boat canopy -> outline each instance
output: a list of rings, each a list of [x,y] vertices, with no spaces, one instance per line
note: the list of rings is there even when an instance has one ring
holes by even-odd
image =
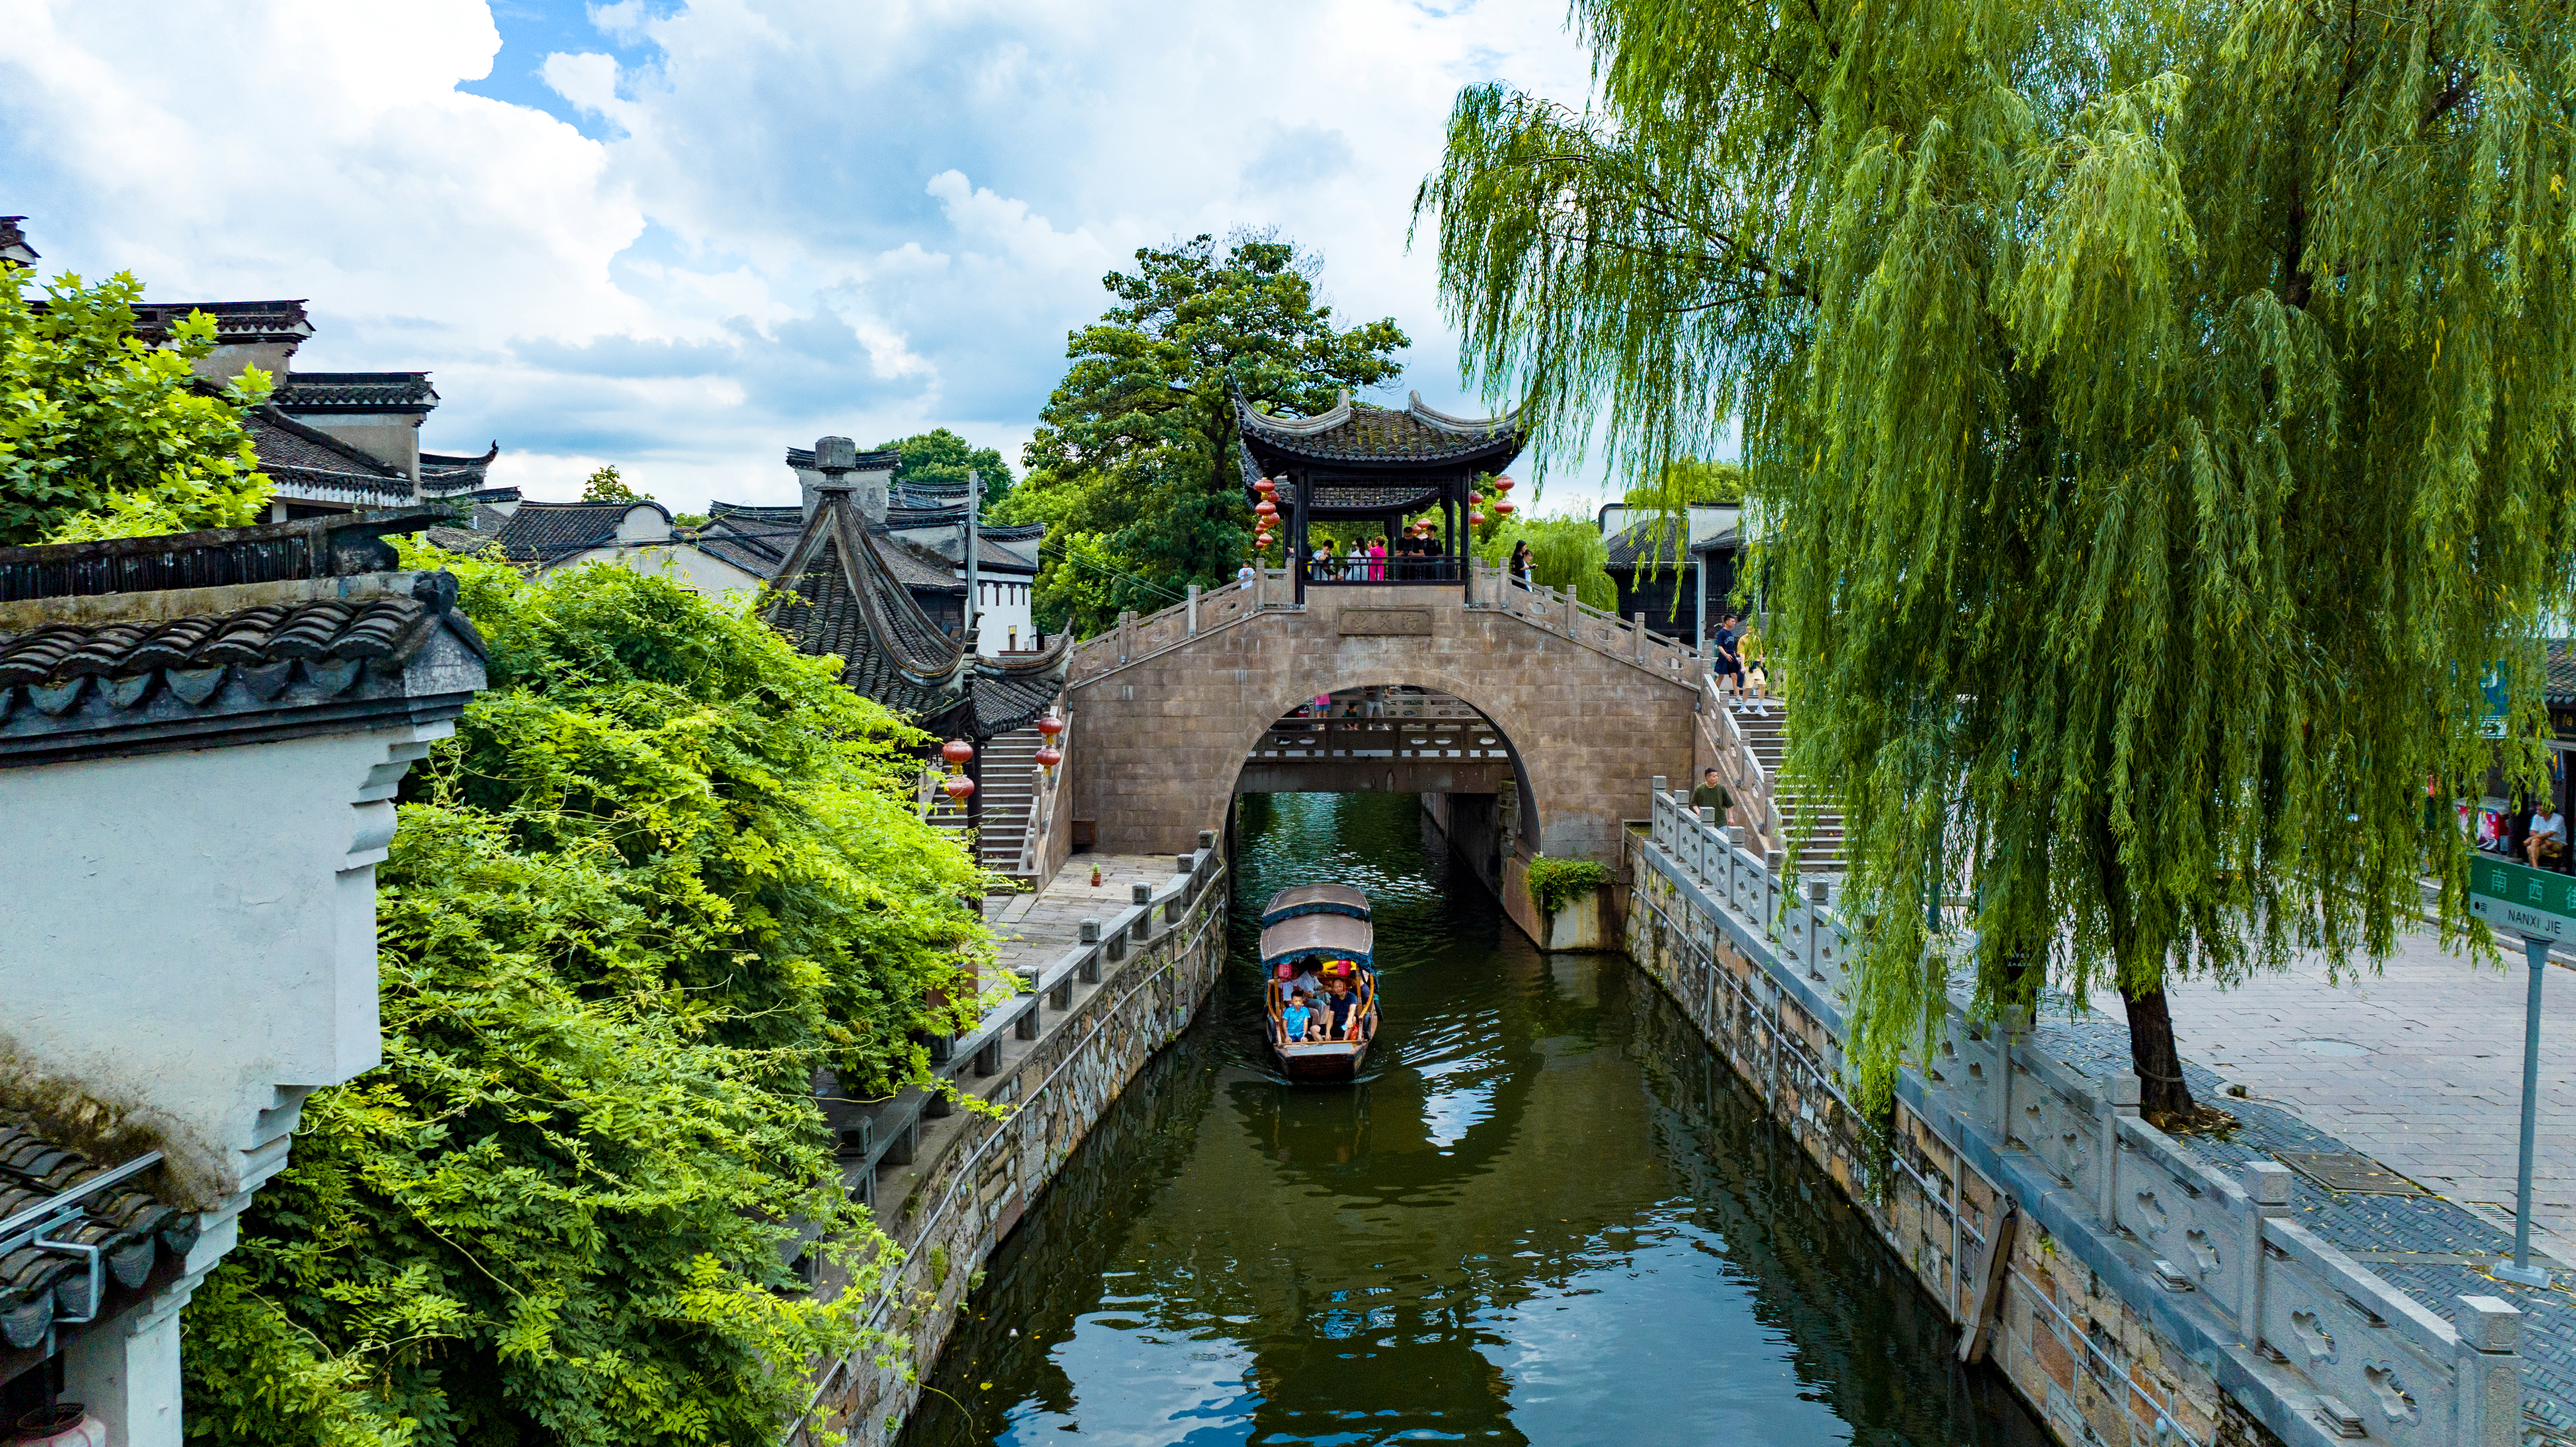
[[[1262,924],[1268,926],[1293,917],[1317,914],[1341,915],[1365,921],[1371,918],[1368,896],[1359,889],[1342,884],[1318,883],[1290,887],[1274,895],[1262,914]]]
[[[1373,928],[1367,920],[1336,914],[1309,914],[1289,917],[1264,929],[1260,938],[1261,960],[1265,969],[1284,959],[1292,960],[1308,954],[1319,954],[1329,958],[1348,958],[1364,965],[1372,965]]]

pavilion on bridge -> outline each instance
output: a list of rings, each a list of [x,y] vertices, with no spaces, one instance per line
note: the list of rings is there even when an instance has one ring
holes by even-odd
[[[1524,447],[1516,412],[1493,418],[1459,418],[1427,408],[1415,392],[1402,410],[1355,404],[1346,389],[1335,407],[1308,419],[1281,418],[1256,410],[1239,392],[1234,399],[1240,435],[1240,464],[1249,500],[1265,477],[1280,483],[1276,501],[1287,515],[1287,546],[1296,599],[1302,603],[1307,585],[1355,582],[1470,585],[1471,538],[1467,518],[1479,479],[1500,472]],[[1402,535],[1405,520],[1433,509],[1439,514],[1435,553],[1388,559],[1383,568],[1317,570],[1311,562],[1310,525],[1316,522],[1355,521],[1375,523],[1390,540]]]

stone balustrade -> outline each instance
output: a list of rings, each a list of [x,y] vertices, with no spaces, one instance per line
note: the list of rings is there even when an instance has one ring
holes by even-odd
[[[1774,868],[1657,782],[1645,837],[1636,840],[1630,951],[1667,987],[1836,1177],[1853,1182],[1863,1208],[1970,1336],[1983,1332],[2007,1295],[2021,1308],[2007,1372],[2062,1439],[2213,1444],[2228,1401],[2291,1445],[2359,1440],[2437,1447],[2505,1447],[2521,1439],[2520,1313],[2496,1297],[2461,1296],[2447,1320],[2289,1219],[2291,1176],[2269,1161],[2224,1178],[2138,1114],[2135,1076],[2090,1079],[2036,1047],[2014,1022],[1975,1021],[1954,997],[1925,1060],[1900,1074],[1893,1125],[1870,1128],[1844,1090],[1841,1051],[1853,934],[1828,901],[1795,893]],[[2049,1269],[2034,1255],[1991,1248],[2019,1217],[2091,1277],[2089,1301],[2032,1279]],[[1872,1157],[1885,1153],[1897,1188],[1869,1190]],[[2073,1356],[2086,1359],[2057,1391],[2045,1368]]]

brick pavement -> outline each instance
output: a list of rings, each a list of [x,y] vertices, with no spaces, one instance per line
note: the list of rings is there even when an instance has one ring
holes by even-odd
[[[2382,973],[2336,983],[2316,959],[2224,991],[2199,983],[2180,986],[2168,996],[2194,1094],[2237,1115],[2239,1128],[2220,1137],[2184,1137],[2183,1144],[2230,1177],[2238,1164],[2288,1151],[2359,1151],[2433,1192],[2419,1197],[2338,1193],[2300,1177],[2292,1199],[2301,1222],[2446,1319],[2460,1294],[2499,1295],[2531,1314],[2524,1335],[2527,1442],[2576,1442],[2576,974],[2554,967],[2546,981],[2534,1264],[2552,1271],[2552,1287],[2536,1289],[2500,1281],[2487,1268],[2510,1259],[2526,969],[2515,956],[2510,972],[2477,968],[2421,932],[2408,936]],[[2128,1035],[2118,1001],[2106,993],[2080,1014],[2053,1005],[2035,1033],[2043,1047],[2091,1075],[2128,1069]],[[2231,1083],[2247,1088],[2242,1099],[2225,1094]]]
[[[2168,996],[2184,1050],[2257,1099],[2279,1106],[2441,1195],[2485,1211],[2509,1226],[2514,1202],[2527,970],[2516,951],[2503,972],[2445,953],[2428,931],[2410,933],[2382,973],[2335,984],[2319,959],[2303,958],[2287,973],[2262,976],[2223,992],[2204,983],[2184,984]],[[2554,1252],[2576,1268],[2576,970],[2558,968],[2546,982],[2534,1216]],[[2118,1016],[2118,1002],[2105,995],[2094,1004]]]
[[[1043,892],[994,894],[986,899],[986,917],[998,937],[1000,963],[1007,971],[1046,965],[1058,959],[1077,942],[1081,920],[1107,918],[1132,905],[1132,884],[1142,883],[1159,888],[1173,878],[1174,856],[1082,853],[1072,856]],[[1102,884],[1095,888],[1089,881],[1095,865],[1102,871]]]

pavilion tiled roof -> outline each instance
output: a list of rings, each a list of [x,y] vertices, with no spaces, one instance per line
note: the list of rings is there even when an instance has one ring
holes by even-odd
[[[2544,691],[2545,703],[2563,706],[2576,705],[2576,643],[2568,639],[2551,639],[2546,643],[2546,675]]]
[[[33,1247],[32,1238],[40,1225],[46,1238],[100,1249],[108,1288],[142,1289],[163,1259],[183,1260],[198,1240],[199,1216],[154,1196],[145,1184],[155,1179],[149,1169],[85,1193],[15,1230],[0,1232],[0,1344],[21,1351],[42,1346],[58,1315],[97,1315],[105,1303],[90,1300],[91,1278],[85,1255]],[[111,1172],[115,1168],[62,1143],[30,1114],[0,1109],[0,1224],[23,1218]]]
[[[272,404],[289,413],[309,415],[397,412],[427,412],[435,407],[440,399],[430,383],[428,372],[291,372],[273,394]]]
[[[1256,409],[1238,393],[1234,399],[1241,434],[1254,451],[1318,462],[1412,465],[1482,461],[1499,468],[1522,448],[1516,413],[1494,418],[1458,418],[1427,408],[1415,392],[1404,409],[1385,409],[1352,402],[1346,391],[1336,407],[1310,418],[1277,417]]]

